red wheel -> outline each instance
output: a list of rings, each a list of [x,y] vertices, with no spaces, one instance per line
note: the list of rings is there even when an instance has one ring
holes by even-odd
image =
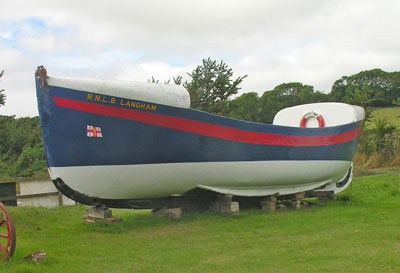
[[[4,260],[12,256],[14,252],[16,245],[16,235],[15,226],[12,218],[10,214],[4,204],[0,202],[0,255],[2,252],[2,260]]]

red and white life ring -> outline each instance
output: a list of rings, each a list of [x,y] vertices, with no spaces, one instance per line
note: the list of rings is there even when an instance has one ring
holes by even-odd
[[[306,122],[309,118],[313,118],[317,119],[318,123],[318,127],[320,128],[324,127],[324,120],[321,114],[319,114],[313,111],[309,111],[311,112],[306,113],[302,118],[300,122],[300,126],[301,128],[305,128],[306,126]]]

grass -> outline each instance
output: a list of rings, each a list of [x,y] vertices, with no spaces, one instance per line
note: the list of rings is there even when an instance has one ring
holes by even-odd
[[[149,216],[150,211],[113,210],[113,215],[123,218],[123,223],[110,225],[94,224],[86,224],[81,221],[81,216],[85,214],[86,206],[61,207],[52,209],[21,207],[10,207],[10,211],[16,223],[17,229],[17,247],[14,257],[1,265],[0,272],[400,272],[400,217],[399,208],[400,204],[399,181],[397,174],[360,177],[355,179],[352,186],[339,196],[338,200],[326,202],[321,205],[298,210],[283,210],[270,213],[254,210],[241,211],[240,215],[215,215],[208,213],[193,213],[185,215],[182,220],[169,220]],[[48,257],[47,261],[38,265],[24,259],[30,252],[44,250]]]
[[[372,113],[371,120],[366,122],[365,125],[366,126],[373,129],[374,125],[373,121],[375,117],[376,118],[386,119],[389,123],[395,126],[399,129],[400,129],[400,107],[386,107],[384,108],[377,108],[372,111]]]

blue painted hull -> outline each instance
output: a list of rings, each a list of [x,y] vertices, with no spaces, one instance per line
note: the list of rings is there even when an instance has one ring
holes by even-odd
[[[92,105],[110,107],[108,102],[114,97],[106,96],[101,96],[101,102],[88,101],[87,97],[91,93],[50,86],[47,86],[45,93],[38,84],[38,102],[48,167],[116,165],[198,162],[243,161],[298,160],[339,160],[352,161],[357,145],[361,122],[332,127],[311,129],[279,126],[249,122],[219,116],[200,111],[153,104],[150,106],[156,106],[156,111],[136,109],[119,104],[111,107],[132,111],[132,115],[141,112],[155,114],[160,118],[183,117],[187,120],[204,123],[207,131],[207,126],[218,125],[218,129],[233,128],[247,132],[264,133],[274,135],[278,138],[286,138],[285,143],[277,145],[253,143],[228,139],[195,133],[125,118],[116,117],[106,111],[102,113],[87,112],[84,107],[78,110],[73,107],[73,102],[83,102]],[[323,145],[302,145],[301,141],[306,137],[325,138],[333,139],[330,143]],[[93,138],[87,137],[86,132],[87,125],[93,125],[101,128],[102,138]],[[335,141],[334,138],[347,133],[353,135],[346,141]],[[67,98],[69,103],[59,104],[55,103],[54,98]],[[146,102],[137,102],[146,106]],[[124,98],[117,98],[119,102]]]

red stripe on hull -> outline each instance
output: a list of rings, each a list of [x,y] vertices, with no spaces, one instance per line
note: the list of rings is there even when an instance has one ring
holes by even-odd
[[[57,97],[53,97],[54,102],[61,107],[97,114],[127,119],[177,130],[213,137],[229,140],[249,143],[260,144],[284,146],[314,146],[331,145],[352,140],[359,136],[362,127],[350,131],[333,135],[323,136],[298,136],[259,132],[237,129],[225,126],[212,124],[173,116],[169,116],[112,106],[98,104],[76,100]]]

